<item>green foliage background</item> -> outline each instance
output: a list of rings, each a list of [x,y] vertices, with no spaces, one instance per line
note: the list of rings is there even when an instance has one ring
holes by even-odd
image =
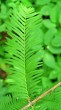
[[[21,110],[21,108],[25,106],[28,102],[27,98],[28,100],[29,96],[31,101],[47,90],[59,82],[61,82],[61,0],[1,0],[0,3],[0,70],[2,70],[6,72],[7,73],[7,77],[5,80],[1,78],[0,81],[0,110]],[[50,94],[34,105],[34,110],[61,110],[61,87],[59,87]],[[24,70],[23,71],[26,66],[27,75]],[[33,110],[33,108],[31,107],[27,110]],[[25,59],[22,63],[21,59],[23,60],[25,57]],[[21,18],[20,20],[18,16],[22,17]],[[21,38],[19,38],[17,37],[20,36],[21,34]],[[25,36],[26,38],[26,39],[22,37]],[[22,4],[23,4],[23,6],[19,5]],[[21,49],[20,46],[20,45],[22,45]],[[30,38],[29,36],[31,36],[31,40]],[[19,20],[20,22],[20,23],[18,22]],[[22,74],[19,73],[22,72]],[[29,53],[27,52],[30,51]],[[17,25],[16,23],[17,21]],[[24,43],[25,41],[25,45]],[[25,56],[24,54],[25,52]],[[26,82],[25,80],[26,78]],[[27,87],[28,85],[28,89]]]

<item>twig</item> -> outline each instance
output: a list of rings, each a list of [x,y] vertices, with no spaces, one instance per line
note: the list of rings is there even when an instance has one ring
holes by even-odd
[[[26,106],[21,109],[22,110],[26,110],[29,106],[30,108],[32,102],[32,106],[34,104],[41,99],[51,92],[55,90],[57,87],[61,86],[61,82],[60,82],[47,91],[34,100],[26,105]]]
[[[28,101],[29,102],[32,109],[33,110],[34,110],[34,106],[33,106],[31,101],[29,96]]]

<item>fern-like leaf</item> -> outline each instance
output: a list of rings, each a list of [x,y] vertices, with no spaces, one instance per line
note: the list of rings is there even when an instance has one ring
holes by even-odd
[[[42,63],[41,59],[42,61],[43,54],[44,52],[42,47],[43,37],[43,33],[40,28],[40,18],[39,14],[35,12],[33,8],[27,8],[21,5],[16,9],[13,9],[13,13],[11,13],[9,21],[7,23],[7,32],[10,37],[6,39],[7,41],[6,40],[5,53],[6,51],[5,57],[5,61],[8,66],[9,64],[9,68],[6,71],[10,74],[7,77],[6,82],[9,85],[8,90],[9,93],[12,93],[13,97],[15,97],[21,99],[28,100],[29,98],[32,99],[37,96],[40,95],[41,91],[41,77],[43,73],[43,70],[41,69]]]

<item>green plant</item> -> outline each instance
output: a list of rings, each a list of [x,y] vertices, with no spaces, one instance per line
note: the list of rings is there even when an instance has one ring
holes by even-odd
[[[52,87],[53,86],[57,83],[61,81],[61,42],[60,44],[61,38],[61,31],[60,27],[61,19],[60,21],[61,15],[59,1],[55,4],[49,0],[48,0],[47,6],[46,3],[47,1],[45,0],[41,4],[35,5],[34,6],[35,8],[39,6],[40,6],[40,10],[38,7],[38,12],[34,12],[36,11],[32,8],[26,8],[29,6],[19,5],[20,1],[18,0],[18,3],[16,0],[8,2],[9,1],[7,0],[5,6],[2,3],[3,7],[3,12],[6,14],[4,11],[4,7],[6,7],[8,11],[8,15],[6,15],[6,18],[7,19],[3,20],[5,25],[5,29],[3,26],[2,28],[1,35],[3,35],[2,31],[3,32],[7,32],[5,33],[4,34],[5,39],[3,40],[1,39],[2,42],[1,43],[2,47],[0,47],[0,57],[1,55],[0,62],[0,67],[2,74],[2,79],[0,79],[0,110],[20,110],[27,104],[36,98],[45,91]],[[32,109],[39,110],[60,110],[61,106],[60,104],[61,102],[61,87],[60,87],[54,91],[50,94],[29,108],[27,109],[30,110],[34,110]],[[58,13],[59,11],[59,16],[57,17],[56,9]],[[28,2],[25,0],[25,2],[23,1],[21,1],[27,4],[29,1]],[[32,0],[29,5],[33,6],[32,5]],[[3,75],[4,72],[6,74],[4,78],[3,77],[4,73]],[[53,14],[51,10],[51,8],[53,10]],[[1,22],[3,18],[4,19],[3,17],[1,20]],[[0,37],[3,38],[3,36]],[[52,101],[53,99],[54,103]]]
[[[30,97],[30,100],[41,93],[41,90],[40,85],[42,73],[42,69],[38,69],[39,66],[41,66],[41,60],[43,56],[43,50],[41,44],[42,44],[40,29],[40,16],[31,8],[27,8],[23,6],[19,6],[18,9],[14,9],[12,14],[8,22],[7,23],[7,31],[10,38],[6,38],[5,52],[5,54],[6,52],[4,61],[6,65],[9,65],[9,68],[5,68],[7,69],[5,70],[8,74],[6,81],[5,79],[6,86],[5,86],[7,94],[6,92],[4,95],[6,94],[5,99],[9,93],[8,99],[9,98],[10,101],[10,97],[11,99],[10,94],[14,95],[11,97],[16,99],[20,100],[23,100],[22,103],[22,105],[20,104],[21,107],[23,104],[24,100],[26,102],[29,100]],[[12,108],[12,105],[11,108],[9,107],[9,103],[6,109],[10,108],[8,109],[12,109],[15,108],[15,106]],[[0,109],[4,109],[3,110],[6,108],[4,106],[0,106],[1,107]],[[19,10],[19,14],[18,12]],[[39,32],[40,34],[38,34]],[[36,36],[36,40],[35,38]],[[41,52],[42,50],[42,54]],[[32,86],[31,84],[32,82]],[[38,85],[39,83],[39,87]],[[8,101],[7,102],[8,104]],[[6,105],[6,102],[5,103]]]

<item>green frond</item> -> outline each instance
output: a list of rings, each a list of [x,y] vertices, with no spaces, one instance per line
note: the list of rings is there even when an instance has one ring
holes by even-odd
[[[38,108],[35,110],[60,110],[61,106],[61,87],[57,88],[57,89],[53,91],[49,94],[46,96],[41,100],[34,105],[36,107],[34,108]]]
[[[39,14],[35,12],[33,8],[27,8],[21,5],[16,9],[14,9],[7,23],[7,32],[9,36],[10,37],[6,39],[5,52],[6,52],[5,57],[5,63],[10,66],[9,67],[6,71],[7,71],[9,75],[8,76],[5,82],[8,83],[8,93],[12,93],[14,98],[15,97],[21,99],[26,99],[27,101],[30,96],[30,99],[34,99],[34,97],[39,95],[41,92],[41,87],[40,83],[41,81],[41,77],[43,73],[43,70],[41,69],[42,63],[41,65],[41,61],[43,57],[44,52],[41,43],[42,45],[43,39],[43,33],[44,32],[40,31],[40,18]],[[39,89],[39,94],[38,92]],[[42,36],[42,40],[41,38]]]
[[[0,110],[20,110],[24,107],[30,102],[31,106],[25,110],[61,110],[61,87],[57,87],[56,89],[51,91],[46,96],[42,95],[46,92],[48,92],[49,89],[54,88],[53,85],[54,87],[57,83],[59,85],[61,81],[61,0],[0,0]],[[37,103],[32,104],[32,101],[36,99],[41,95],[44,96],[44,97],[36,102]]]
[[[23,107],[26,104],[22,100],[16,99],[15,98],[12,99],[11,96],[5,96],[0,98],[0,110],[20,110],[21,107],[21,104],[22,104]],[[20,104],[20,103],[22,103]],[[24,103],[24,105],[23,104]]]

